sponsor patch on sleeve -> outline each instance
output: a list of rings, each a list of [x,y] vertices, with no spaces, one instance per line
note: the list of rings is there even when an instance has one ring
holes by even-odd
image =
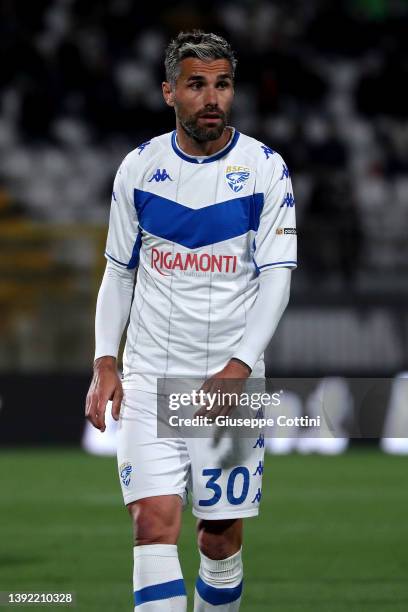
[[[277,227],[276,234],[279,235],[289,234],[296,235],[297,233],[296,228],[285,228],[279,227],[278,229]]]

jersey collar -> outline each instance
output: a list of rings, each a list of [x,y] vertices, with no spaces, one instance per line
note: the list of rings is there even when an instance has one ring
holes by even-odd
[[[199,164],[214,162],[228,154],[235,146],[239,138],[240,134],[235,128],[231,128],[233,129],[233,134],[230,140],[225,147],[216,153],[210,156],[201,157],[197,156],[191,156],[183,152],[180,148],[177,143],[176,134],[176,130],[172,131],[171,141],[174,152],[185,161],[192,163]]]

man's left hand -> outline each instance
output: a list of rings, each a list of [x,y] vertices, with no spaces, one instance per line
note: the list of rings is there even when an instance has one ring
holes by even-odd
[[[251,369],[243,362],[237,359],[232,358],[223,369],[204,382],[201,388],[204,392],[210,396],[228,394],[228,400],[216,403],[209,411],[205,405],[195,413],[195,416],[206,416],[213,420],[220,415],[228,415],[234,408],[237,404],[237,400],[242,392],[246,379],[251,375]]]

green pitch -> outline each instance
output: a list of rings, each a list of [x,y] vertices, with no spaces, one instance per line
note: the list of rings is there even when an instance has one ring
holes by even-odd
[[[338,457],[297,456],[267,457],[260,519],[247,519],[244,550],[245,582],[242,610],[253,612],[407,612],[408,605],[408,458],[388,457],[375,450],[357,450]],[[77,596],[76,610],[83,612],[128,612],[133,609],[131,595],[132,549],[130,522],[122,505],[114,460],[90,457],[77,450],[2,451],[0,457],[0,591],[75,591]],[[184,514],[184,528],[179,547],[182,565],[190,594],[192,593],[198,562],[194,539],[194,522],[189,508]],[[58,609],[54,607],[35,606],[43,610]]]

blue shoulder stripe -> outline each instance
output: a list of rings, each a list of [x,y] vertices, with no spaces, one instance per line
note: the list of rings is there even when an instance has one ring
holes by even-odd
[[[115,262],[129,269],[135,269],[139,262],[139,258],[140,250],[142,242],[142,235],[140,227],[132,250],[132,254],[130,259],[128,263],[125,263],[117,259],[112,255],[105,250],[105,255],[110,259]]]
[[[196,210],[149,192],[134,189],[134,202],[140,225],[144,230],[158,237],[174,242],[191,249],[198,248],[240,236],[251,230],[257,231],[264,202],[264,195],[260,193],[233,199],[207,206]]]

